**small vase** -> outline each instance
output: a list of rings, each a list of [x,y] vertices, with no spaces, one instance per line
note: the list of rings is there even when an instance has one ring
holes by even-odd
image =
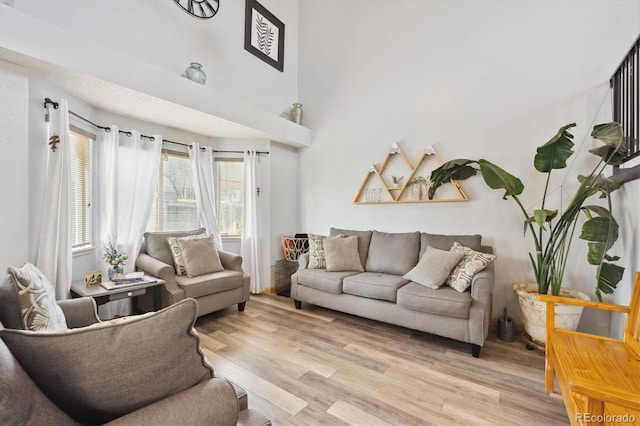
[[[120,265],[113,267],[109,267],[108,272],[108,276],[110,281],[124,273],[124,269],[122,265]]]
[[[202,65],[198,63],[193,62],[186,70],[186,74],[187,78],[200,84],[204,85],[206,81],[206,74],[202,69]]]
[[[298,103],[294,103],[290,113],[293,121],[298,124],[301,124],[302,116],[303,112],[302,108],[302,104]]]

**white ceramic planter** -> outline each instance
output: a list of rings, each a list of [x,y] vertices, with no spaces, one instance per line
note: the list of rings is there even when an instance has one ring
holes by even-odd
[[[522,314],[523,321],[525,330],[535,342],[544,345],[546,341],[546,303],[538,300],[537,295],[538,295],[537,284],[530,284],[520,283],[514,285],[513,288],[517,295]],[[555,324],[557,328],[572,330],[576,330],[584,307],[560,304],[556,304],[555,315]],[[579,291],[568,289],[561,289],[560,296],[585,300],[590,300],[589,296]]]

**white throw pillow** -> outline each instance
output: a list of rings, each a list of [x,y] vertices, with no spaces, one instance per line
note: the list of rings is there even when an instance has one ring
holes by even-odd
[[[458,291],[463,292],[467,290],[471,284],[474,275],[479,272],[496,259],[495,255],[480,252],[476,251],[455,241],[450,251],[464,254],[464,257],[453,270],[447,281],[448,285]]]
[[[465,254],[437,249],[427,245],[426,250],[416,266],[402,277],[432,289],[437,289],[445,283],[450,275],[452,270],[463,258]]]
[[[169,245],[174,262],[175,269],[176,271],[176,275],[180,276],[187,275],[184,258],[181,247],[178,243],[178,239],[185,241],[188,239],[197,239],[208,238],[208,235],[193,235],[195,236],[177,237],[167,237],[167,242]]]
[[[335,272],[342,271],[356,271],[363,272],[364,270],[360,258],[358,250],[358,235],[344,238],[325,238],[323,242],[324,248],[324,252],[326,263],[326,270]]]
[[[66,319],[63,312],[56,302],[55,295],[55,291],[52,285],[40,270],[31,263],[27,263],[21,268],[9,267],[8,271],[11,277],[17,293],[23,325],[26,330],[37,331],[55,331],[67,329]]]
[[[217,250],[215,244],[213,236],[207,236],[203,238],[196,238],[190,237],[178,238],[176,242],[180,249],[182,257],[184,261],[184,268],[188,277],[194,277],[213,272],[219,272],[224,270]]]

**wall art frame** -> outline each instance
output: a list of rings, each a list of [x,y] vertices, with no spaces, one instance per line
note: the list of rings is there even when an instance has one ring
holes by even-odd
[[[263,6],[255,0],[246,0],[245,11],[245,38],[244,45],[245,49],[263,61],[282,72],[284,71],[284,47],[285,27],[284,23],[277,18]]]

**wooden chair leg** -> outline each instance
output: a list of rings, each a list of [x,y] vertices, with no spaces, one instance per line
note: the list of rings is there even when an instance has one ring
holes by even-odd
[[[545,360],[545,390],[549,393],[553,393],[554,391],[554,371],[553,367],[549,361],[549,359]]]
[[[238,304],[238,310],[239,312],[243,312],[245,308],[246,304],[246,302],[242,302]]]
[[[479,358],[480,354],[481,346],[476,344],[472,344],[471,346],[472,352],[472,356],[476,358]]]

